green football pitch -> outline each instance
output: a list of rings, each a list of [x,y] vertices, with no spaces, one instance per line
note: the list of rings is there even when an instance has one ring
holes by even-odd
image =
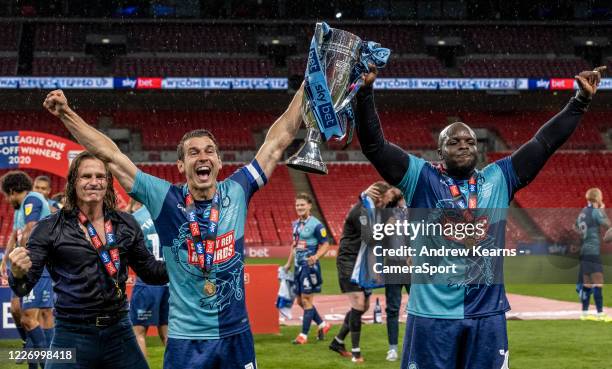
[[[518,270],[522,264],[522,260],[534,261],[538,259],[534,257],[527,257],[530,259],[520,259],[523,257],[515,257],[510,259],[517,265],[506,263],[505,268],[505,275],[507,280],[521,281],[523,283],[506,283],[506,291],[509,293],[543,297],[559,300],[574,302],[579,302],[577,294],[575,290],[575,284],[554,284],[552,283],[541,284],[526,283],[525,278],[512,277],[513,274],[519,274],[513,268]],[[338,285],[335,259],[325,258],[321,260],[322,277],[323,279],[322,294],[329,294],[333,295],[341,293]],[[247,263],[256,264],[271,264],[284,265],[287,259],[271,258],[252,258],[247,260]],[[554,264],[546,262],[537,265],[543,274],[547,274],[559,273],[559,269],[552,266]],[[604,300],[605,305],[612,307],[612,285],[607,285],[603,288]],[[577,270],[572,269],[564,272],[573,276],[577,275]]]
[[[612,340],[612,325],[607,323],[560,320],[556,321],[508,321],[510,353],[510,369],[600,369],[609,368],[612,361],[612,351],[608,348]],[[299,327],[282,327],[280,335],[256,335],[255,343],[259,369],[283,369],[287,368],[298,369],[335,369],[356,367],[348,360],[327,349],[328,341],[310,343],[303,346],[294,346],[290,342],[298,333]],[[365,324],[363,328],[361,346],[366,363],[358,367],[380,369],[399,368],[399,362],[390,363],[385,361],[387,346],[386,329],[384,325]],[[161,369],[163,360],[163,349],[157,338],[152,337],[148,339],[149,349],[149,362],[151,369]],[[10,364],[5,359],[0,362],[0,369],[21,369],[27,366]],[[0,341],[0,348],[16,347],[18,341],[12,340]],[[400,328],[400,343],[404,327],[403,323]],[[338,331],[336,325],[331,332]]]
[[[530,369],[600,369],[612,367],[612,351],[608,348],[612,340],[612,323],[588,322],[573,320],[544,321],[508,321],[508,329],[510,352],[510,367]],[[342,358],[327,348],[328,341],[322,342],[313,341],[305,346],[294,346],[289,343],[298,333],[300,327],[281,327],[281,335],[255,335],[255,343],[259,368],[331,369],[350,368],[356,366],[349,360]],[[387,346],[386,329],[384,325],[366,324],[363,328],[361,346],[366,362],[361,368],[399,368],[399,362],[391,363],[385,361]],[[506,284],[507,292],[577,302],[577,297],[574,284],[522,284]],[[323,279],[323,294],[339,294],[335,263],[335,259],[322,259]],[[161,368],[163,360],[163,348],[155,337],[149,337],[148,341],[149,345],[149,362],[152,369]],[[272,264],[283,265],[286,259],[248,259],[246,263],[257,264]],[[605,286],[604,291],[606,306],[612,306],[612,288]],[[0,348],[16,348],[18,342],[14,340],[0,341]],[[23,368],[26,366],[10,364],[5,359],[0,361],[0,368]],[[400,326],[400,343],[402,339],[404,325]],[[513,272],[511,267],[505,270],[506,275]],[[336,332],[339,327],[335,326],[331,332]],[[554,270],[546,271],[554,274]]]

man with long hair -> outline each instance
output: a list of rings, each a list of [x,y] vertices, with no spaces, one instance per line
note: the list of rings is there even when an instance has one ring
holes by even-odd
[[[82,152],[71,162],[66,185],[66,204],[62,210],[38,222],[31,234],[26,248],[16,248],[9,256],[12,265],[9,274],[9,285],[18,296],[26,296],[39,279],[45,266],[49,269],[56,296],[56,331],[50,349],[75,348],[76,364],[53,362],[48,362],[45,368],[149,368],[138,346],[127,314],[128,310],[125,288],[129,266],[146,282],[152,284],[167,284],[168,278],[164,262],[156,260],[146,249],[142,232],[138,224],[131,215],[117,210],[112,176],[106,164],[88,152]]]
[[[264,186],[286,149],[292,142],[301,123],[300,111],[303,91],[300,87],[287,109],[270,128],[263,144],[252,161],[239,169],[224,181],[218,182],[217,178],[222,162],[216,139],[208,130],[200,129],[185,133],[177,147],[177,165],[179,172],[185,176],[186,185],[175,185],[143,172],[123,153],[111,139],[89,125],[70,108],[64,94],[58,90],[49,93],[43,105],[54,115],[58,117],[81,145],[108,164],[110,169],[131,196],[145,205],[150,212],[160,239],[170,278],[170,305],[168,342],[164,357],[164,368],[233,368],[240,369],[256,367],[254,344],[246,310],[244,288],[244,234],[248,204],[254,193]]]

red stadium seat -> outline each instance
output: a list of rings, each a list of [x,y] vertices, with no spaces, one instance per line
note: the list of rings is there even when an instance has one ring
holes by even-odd
[[[586,190],[592,187],[598,187],[603,191],[604,201],[612,195],[612,173],[609,169],[612,164],[612,153],[604,152],[566,152],[554,153],[548,161],[544,168],[529,186],[519,191],[515,196],[515,200],[519,206],[526,208],[532,219],[536,222],[547,237],[556,242],[570,234],[580,209],[586,205],[585,194]],[[488,154],[490,162],[506,155],[501,153]]]
[[[583,70],[587,70],[591,67],[584,59],[574,58],[556,58],[552,59],[532,58],[496,58],[487,57],[483,58],[469,58],[464,61],[460,68],[464,77],[485,77],[489,78],[500,77],[514,78],[521,77],[539,78],[544,77],[572,78],[577,73]]]

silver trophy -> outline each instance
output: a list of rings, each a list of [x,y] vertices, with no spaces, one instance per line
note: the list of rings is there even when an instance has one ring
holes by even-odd
[[[362,40],[357,36],[349,32],[338,29],[331,28],[324,23],[317,23],[311,45],[306,72],[305,92],[302,103],[302,114],[307,133],[304,143],[298,151],[288,159],[287,166],[306,172],[320,174],[327,174],[328,170],[322,158],[319,146],[322,135],[325,142],[331,139],[342,140],[347,133],[347,115],[343,114],[362,83],[361,75],[353,73],[361,58]],[[331,99],[331,104],[322,100],[325,92]]]

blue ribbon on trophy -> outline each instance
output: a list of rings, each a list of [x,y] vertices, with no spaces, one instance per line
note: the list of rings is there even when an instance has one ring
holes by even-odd
[[[380,69],[385,66],[391,51],[374,42],[364,42],[360,38],[349,32],[329,27],[326,23],[317,23],[310,46],[307,66],[305,74],[305,91],[302,112],[305,123],[308,129],[306,141],[300,150],[288,160],[287,165],[300,170],[313,173],[326,174],[327,169],[322,159],[318,145],[322,135],[323,141],[336,140],[343,140],[348,133],[347,146],[351,143],[354,126],[354,116],[350,102],[363,83],[361,75],[368,72],[370,63]]]

